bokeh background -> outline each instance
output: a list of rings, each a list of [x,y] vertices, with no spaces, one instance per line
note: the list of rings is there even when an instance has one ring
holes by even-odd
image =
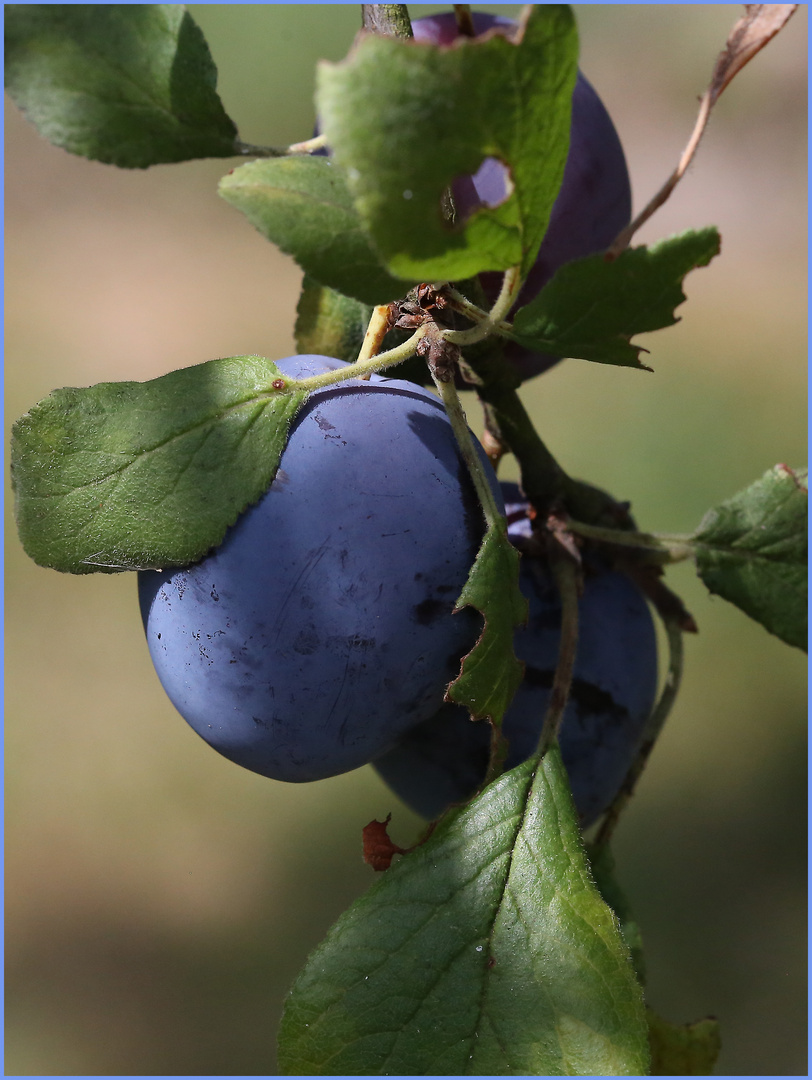
[[[18,546],[9,498],[6,505],[7,1074],[274,1074],[276,1028],[285,992],[313,945],[374,877],[360,858],[361,827],[393,810],[394,838],[410,843],[419,824],[368,768],[314,785],[283,785],[255,776],[215,755],[183,722],[161,692],[146,653],[131,574],[72,577],[35,567]],[[650,241],[686,228],[717,224],[723,235],[722,257],[689,277],[682,323],[646,339],[654,375],[567,361],[522,391],[548,444],[567,470],[630,500],[642,527],[668,532],[693,530],[705,511],[778,463],[806,461],[806,5],[721,98],[693,168],[670,202],[639,235]],[[782,644],[722,600],[709,598],[688,565],[668,573],[697,619],[701,633],[688,641],[685,688],[615,841],[619,873],[643,926],[652,1006],[673,1022],[719,1016],[724,1041],[719,1074],[806,1074],[806,668],[804,655]],[[58,386],[151,377],[211,358],[244,353],[289,356],[301,272],[216,196],[216,180],[235,162],[207,161],[127,173],[50,148],[8,102],[6,108],[6,424]],[[584,68],[610,109],[626,148],[638,209],[670,172],[693,125],[696,104],[739,6],[707,5],[577,5]],[[308,137],[313,125],[313,65],[345,55],[360,20],[356,5],[211,5],[190,6],[213,48],[224,102],[247,141],[278,145]]]

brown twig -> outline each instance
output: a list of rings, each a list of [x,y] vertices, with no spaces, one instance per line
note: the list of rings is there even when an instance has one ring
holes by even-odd
[[[724,49],[717,59],[709,86],[701,99],[698,115],[692,133],[675,169],[661,188],[629,225],[620,232],[604,257],[609,261],[618,257],[628,246],[635,233],[665,203],[693,160],[713,107],[721,94],[734,77],[783,27],[799,5],[795,4],[744,4],[746,13],[735,25],[728,38]]]

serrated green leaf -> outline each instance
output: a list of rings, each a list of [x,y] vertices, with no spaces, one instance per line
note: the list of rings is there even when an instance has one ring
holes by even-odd
[[[618,882],[615,873],[615,862],[609,844],[586,843],[586,849],[595,883],[602,897],[612,910],[617,918],[623,936],[629,949],[635,971],[642,985],[646,982],[645,963],[641,930],[638,922],[632,911],[628,898]]]
[[[467,278],[483,270],[500,270],[521,263],[525,273],[533,263],[561,183],[568,150],[572,98],[577,66],[577,33],[569,5],[536,5],[525,24],[523,35],[515,44],[500,35],[458,41],[451,49],[390,37],[365,36],[342,64],[320,63],[317,74],[317,104],[323,129],[336,160],[345,167],[359,213],[391,272],[420,281]],[[455,177],[474,174],[486,157],[497,157],[510,168],[513,192],[499,207],[481,209],[455,228],[442,215],[443,194]]]
[[[676,1025],[663,1020],[651,1010],[647,1010],[652,1062],[651,1075],[707,1076],[711,1075],[721,1048],[721,1041],[718,1021],[711,1017],[686,1025]]]
[[[807,646],[807,608],[808,494],[807,469],[795,470],[779,464],[753,484],[706,514],[692,538],[699,575],[709,590],[731,602],[787,643],[805,650]]]
[[[456,611],[470,605],[483,614],[485,621],[481,636],[471,652],[463,658],[460,676],[449,686],[448,697],[453,701],[468,708],[474,719],[491,718],[495,724],[501,724],[503,716],[522,680],[524,665],[516,658],[513,646],[514,629],[527,620],[528,602],[519,589],[519,553],[507,537],[506,524],[503,520],[488,530],[462,593],[456,603]]]
[[[350,363],[357,359],[372,312],[372,307],[321,284],[305,274],[297,310],[295,337],[297,349],[300,354],[313,354],[333,357]]]
[[[46,139],[70,152],[123,167],[140,168],[159,163],[236,155],[237,130],[216,93],[216,70],[202,32],[182,5],[120,4],[13,4],[5,6],[5,84],[12,97]]]
[[[271,384],[280,372],[270,361],[257,357],[239,357],[211,361],[145,382],[121,382],[56,390],[17,422],[13,429],[11,459],[18,529],[25,550],[38,564],[73,573],[110,572],[190,564],[220,542],[239,514],[269,488],[285,443],[289,423],[307,394],[274,391]]]
[[[342,171],[328,158],[301,156],[260,160],[248,163],[232,171],[220,181],[219,192],[226,201],[244,214],[258,231],[295,259],[305,272],[319,282],[366,304],[380,304],[404,296],[417,279],[403,280],[388,273],[372,246],[354,206]]]
[[[563,265],[534,300],[516,313],[513,323],[515,340],[535,351],[611,364],[643,368],[639,347],[630,344],[631,336],[660,329],[676,323],[675,308],[686,300],[681,284],[688,271],[708,264],[720,249],[720,236],[715,228],[707,228],[667,239],[650,247],[640,247],[624,251],[613,263],[605,262],[603,255],[595,255]]]
[[[280,1030],[278,1058],[284,1075],[644,1075],[648,1066],[647,1032],[642,994],[614,918],[592,883],[560,754],[555,746],[538,766],[534,759],[501,776],[468,806],[443,818],[430,838],[391,868],[343,915],[308,960],[287,1001]]]

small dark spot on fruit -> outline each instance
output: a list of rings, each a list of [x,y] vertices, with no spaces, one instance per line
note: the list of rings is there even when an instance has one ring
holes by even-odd
[[[321,431],[335,431],[335,426],[330,423],[321,413],[316,412],[314,415],[314,419]]]
[[[431,624],[448,613],[448,605],[436,599],[429,598],[414,607],[414,618],[417,623],[421,625],[426,626]]]
[[[300,655],[312,655],[318,648],[320,644],[320,640],[315,628],[311,626],[301,630],[293,643],[293,650]]]
[[[219,602],[219,596],[216,591],[215,587],[213,585],[210,595],[213,601]]]

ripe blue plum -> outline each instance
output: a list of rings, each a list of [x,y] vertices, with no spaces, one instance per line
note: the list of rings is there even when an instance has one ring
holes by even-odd
[[[631,188],[625,156],[613,122],[596,91],[579,70],[573,94],[569,150],[562,182],[536,261],[525,282],[513,310],[531,301],[562,264],[605,250],[631,219]],[[465,220],[481,205],[494,206],[503,201],[507,193],[505,165],[488,157],[474,176],[458,178],[452,186],[458,214]],[[461,36],[453,11],[416,19],[413,24],[415,40],[448,46]],[[505,345],[505,358],[524,379],[542,373],[561,359],[552,355],[535,353],[511,342]],[[477,36],[495,29],[510,35],[518,24],[505,17],[475,11],[472,22]],[[479,276],[490,302],[495,300],[501,284],[501,275],[486,273]]]
[[[320,779],[356,768],[389,750],[409,728],[436,713],[447,685],[458,673],[460,658],[473,647],[481,630],[481,617],[470,608],[452,613],[485,532],[485,520],[441,402],[433,393],[406,382],[374,376],[369,381],[349,380],[313,392],[294,420],[274,483],[256,504],[244,512],[214,552],[190,567],[139,573],[139,599],[151,656],[163,687],[182,716],[215,750],[244,767],[275,779],[297,782]],[[282,373],[299,378],[344,366],[341,361],[318,356],[298,356],[277,362]],[[483,452],[481,456],[501,508],[500,488]]]
[[[558,738],[582,828],[591,825],[610,804],[625,777],[656,696],[657,678],[656,638],[651,613],[637,586],[624,574],[593,565],[579,603],[579,638],[572,689]],[[452,803],[470,799],[484,779],[489,756],[490,726],[487,721],[472,722],[464,708],[446,703],[433,717],[409,731],[395,748],[374,763],[379,774],[402,800],[426,818],[435,818]],[[559,649],[561,606],[552,576],[544,561],[525,555],[521,561],[520,586],[530,604],[529,623],[515,634],[516,655],[526,664],[524,679],[504,718],[503,731],[510,746],[505,768],[512,768],[535,752],[548,702]],[[515,485],[502,485],[509,514],[521,506]],[[530,523],[522,517],[512,531],[515,542]]]

